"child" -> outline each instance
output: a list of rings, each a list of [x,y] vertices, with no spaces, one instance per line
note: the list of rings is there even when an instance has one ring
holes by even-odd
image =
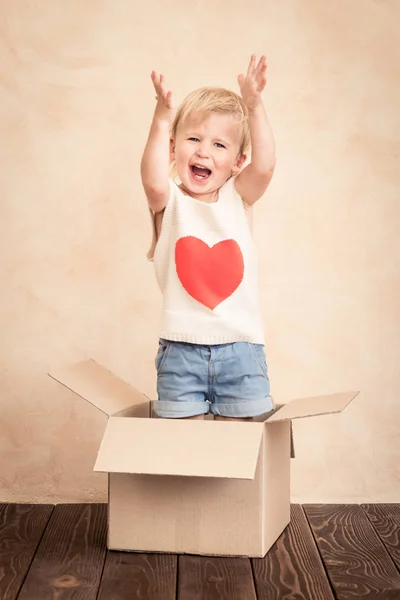
[[[159,349],[156,359],[158,400],[155,413],[164,418],[203,418],[210,410],[217,419],[246,420],[273,410],[265,355],[263,329],[259,310],[257,280],[257,256],[251,234],[251,207],[264,193],[272,177],[275,165],[274,140],[261,97],[266,81],[266,61],[264,56],[257,62],[253,54],[246,74],[238,77],[241,95],[220,88],[202,88],[191,93],[175,112],[171,92],[166,89],[163,76],[153,72],[151,76],[157,96],[157,103],[141,165],[141,176],[154,224],[154,242],[148,258],[153,259],[157,281],[163,294],[163,303]],[[169,176],[172,162],[179,182]],[[251,162],[243,167],[251,144]]]

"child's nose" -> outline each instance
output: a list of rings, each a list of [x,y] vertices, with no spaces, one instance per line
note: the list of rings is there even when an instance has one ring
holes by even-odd
[[[198,145],[197,152],[198,156],[202,158],[208,158],[209,154],[209,150],[206,144],[204,143]]]

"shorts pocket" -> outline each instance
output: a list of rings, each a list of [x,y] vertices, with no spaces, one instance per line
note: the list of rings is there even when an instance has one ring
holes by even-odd
[[[158,351],[155,360],[155,364],[158,375],[161,373],[170,350],[172,343],[167,340],[159,340],[159,346]]]
[[[260,344],[250,344],[253,350],[254,355],[258,365],[261,369],[266,378],[268,378],[268,370],[265,353],[264,346]]]

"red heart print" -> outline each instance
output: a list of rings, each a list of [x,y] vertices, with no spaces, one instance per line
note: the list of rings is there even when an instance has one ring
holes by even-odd
[[[211,247],[201,240],[193,236],[179,238],[175,247],[175,258],[177,275],[182,285],[189,295],[197,301],[212,310],[223,301],[233,294],[243,280],[244,270],[244,264],[242,252],[236,240],[229,239],[219,242]]]

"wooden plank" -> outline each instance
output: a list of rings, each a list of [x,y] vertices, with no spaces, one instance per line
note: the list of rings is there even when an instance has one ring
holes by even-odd
[[[179,557],[178,578],[178,600],[256,600],[256,597],[250,560],[245,558],[205,557],[183,555]]]
[[[304,509],[313,532],[320,552],[338,600],[361,600],[366,597],[370,600],[400,600],[400,576],[386,550],[361,507],[356,505],[305,505]]]
[[[0,600],[15,600],[28,570],[54,507],[50,505],[12,504],[0,504]]]
[[[386,548],[399,571],[400,571],[400,504],[363,504],[362,507]]]
[[[109,551],[107,555],[98,600],[145,600],[175,600],[176,596],[177,562],[177,556],[173,555],[153,554],[140,554]]]
[[[291,521],[289,525],[268,553],[264,559],[252,559],[255,584],[258,600],[318,600],[335,600],[323,565],[301,505],[291,505]]]
[[[82,505],[60,505],[56,506],[30,569],[18,600],[96,600],[97,593],[106,554],[106,504],[92,504]]]

